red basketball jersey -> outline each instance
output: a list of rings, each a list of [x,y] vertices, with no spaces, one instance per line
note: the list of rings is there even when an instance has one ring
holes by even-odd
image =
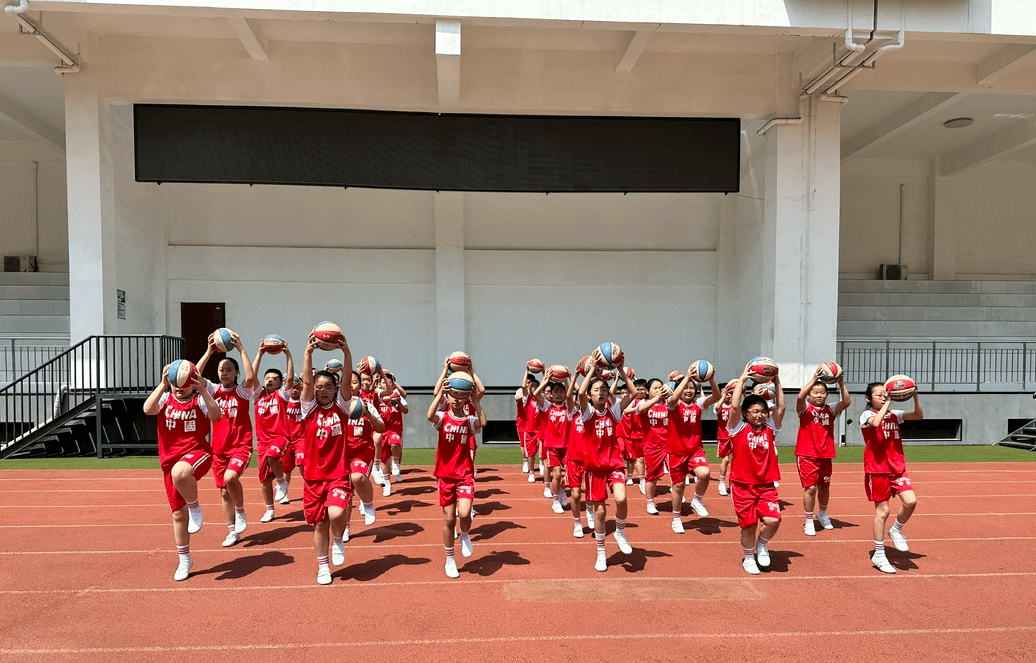
[[[347,415],[348,404],[343,400],[339,391],[334,402],[326,406],[321,406],[316,401],[302,402],[303,418],[303,453],[306,461],[303,470],[303,477],[309,481],[339,479],[348,476],[345,462]]]
[[[435,476],[440,478],[463,479],[474,475],[474,466],[471,454],[477,419],[469,415],[462,418],[455,417],[449,412],[437,412],[437,421],[433,426],[439,431],[434,472]]]
[[[346,439],[347,447],[350,452],[362,449],[374,449],[374,444],[373,435],[374,431],[373,427],[368,417],[361,413],[359,417],[354,419],[349,419],[347,424]],[[371,416],[380,420],[380,416],[375,406],[370,401],[363,401],[365,409]]]
[[[572,408],[569,414],[569,430],[567,458],[576,462],[583,463],[585,456],[585,429],[583,420],[577,408]]]
[[[721,404],[716,405],[715,411],[718,423],[717,438],[718,441],[729,440],[729,431],[727,427],[727,424],[731,407],[729,404]]]
[[[543,421],[542,432],[542,440],[545,447],[552,448],[565,448],[568,444],[569,414],[567,405],[558,405],[544,403],[545,409],[539,411]]]
[[[621,469],[625,466],[617,435],[617,423],[622,418],[621,403],[614,403],[602,412],[598,412],[593,405],[589,404],[583,413],[585,446],[584,463],[588,469],[599,470],[616,470]]]
[[[397,434],[402,438],[403,430],[403,423],[402,414],[398,405],[392,401],[399,398],[398,392],[394,392],[393,397],[387,400],[382,400],[378,407],[378,411],[385,425],[385,431]]]
[[[211,429],[210,422],[207,416],[207,409],[199,394],[194,394],[188,401],[181,401],[166,391],[160,398],[159,403],[160,408],[157,417],[158,448],[160,464],[164,466],[177,460],[190,452],[200,450],[211,453],[211,448],[206,438]]]
[[[256,397],[254,406],[256,435],[259,444],[263,446],[280,443],[280,447],[289,437],[289,430],[287,410],[289,395],[284,388],[269,392],[264,389]]]
[[[222,417],[212,424],[212,447],[214,453],[224,455],[236,449],[251,449],[253,428],[250,412],[251,401],[259,388],[246,389],[240,384],[228,389],[219,384],[209,382],[207,389],[221,409]]]
[[[866,410],[860,415],[860,427],[865,441],[864,460],[864,469],[866,473],[900,473],[905,472],[905,462],[899,425],[904,421],[902,410],[888,410],[878,429],[865,425],[869,419],[877,415],[877,410]]]
[[[289,399],[285,407],[286,416],[288,421],[288,427],[291,439],[294,441],[300,441],[303,435],[302,424],[302,409],[300,400]]]
[[[516,414],[516,427],[519,433],[525,432],[528,415],[527,403],[529,396],[525,395],[522,389],[518,388],[515,394]]]
[[[640,413],[641,422],[644,433],[643,442],[646,448],[656,448],[665,446],[672,431],[671,412],[668,408],[667,402],[663,400],[650,407],[647,411]]]
[[[667,446],[667,452],[684,456],[692,456],[703,451],[701,418],[702,412],[701,407],[705,397],[700,397],[690,404],[679,401],[675,410],[671,411],[674,432],[670,437]]]
[[[832,408],[827,403],[820,409],[807,402],[805,409],[799,415],[799,427],[795,451],[796,456],[806,456],[820,458],[834,458],[836,454],[834,440],[834,426],[835,416]]]
[[[780,474],[775,447],[775,435],[780,431],[775,430],[772,418],[768,418],[762,429],[757,431],[743,421],[739,421],[734,428],[730,430],[732,457],[729,474],[730,481],[747,484],[768,484],[780,480]]]

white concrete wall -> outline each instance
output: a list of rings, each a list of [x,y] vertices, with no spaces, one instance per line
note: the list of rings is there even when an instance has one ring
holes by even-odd
[[[64,156],[39,142],[27,141],[0,141],[0,229],[0,255],[37,255],[40,270],[61,272],[68,270],[68,223]],[[38,195],[34,188],[32,162],[37,163],[37,176]],[[37,199],[39,224],[37,246]]]

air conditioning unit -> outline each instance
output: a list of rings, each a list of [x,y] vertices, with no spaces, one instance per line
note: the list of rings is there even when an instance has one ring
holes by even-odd
[[[879,274],[878,278],[881,280],[905,280],[907,277],[907,270],[905,266],[900,264],[881,264],[879,267]]]
[[[38,271],[37,256],[4,256],[4,272],[34,272]]]

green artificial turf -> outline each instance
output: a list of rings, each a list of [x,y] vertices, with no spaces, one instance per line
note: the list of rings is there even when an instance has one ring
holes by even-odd
[[[905,452],[907,462],[1036,462],[1036,453],[999,446],[907,446]],[[157,457],[129,457],[100,459],[77,457],[0,460],[0,469],[158,469]],[[518,448],[494,448],[480,447],[477,456],[477,466],[518,464],[522,461]],[[435,449],[404,449],[404,465],[433,465]],[[835,462],[862,463],[863,446],[838,448]],[[793,462],[793,450],[789,447],[780,447],[780,461]],[[711,463],[718,463],[715,446],[706,444],[706,451]],[[257,464],[253,455],[252,466]]]

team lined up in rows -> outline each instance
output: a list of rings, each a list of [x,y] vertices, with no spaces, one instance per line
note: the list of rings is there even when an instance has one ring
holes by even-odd
[[[684,534],[683,511],[685,485],[695,485],[690,507],[701,518],[709,514],[703,502],[712,476],[702,442],[702,417],[710,408],[718,419],[719,495],[731,497],[740,527],[744,571],[754,575],[771,564],[768,544],[780,525],[781,514],[777,489],[780,478],[775,442],[786,410],[776,364],[764,356],[751,360],[740,377],[718,387],[710,363],[701,360],[662,379],[638,380],[632,370],[624,367],[621,350],[611,361],[602,353],[614,351],[613,344],[605,344],[577,364],[577,374],[585,376],[578,388],[579,400],[573,396],[577,383],[564,365],[545,368],[538,358],[527,363],[521,388],[515,393],[517,426],[523,453],[523,470],[532,484],[538,455],[545,497],[553,499],[552,510],[563,514],[570,490],[574,537],[583,537],[581,502],[585,501],[588,527],[594,530],[598,541],[597,570],[605,571],[603,508],[609,488],[615,503],[615,542],[625,554],[631,550],[624,528],[628,512],[625,490],[639,473],[641,492],[647,495],[647,514],[658,515],[655,496],[658,481],[668,472],[671,481],[672,531]],[[866,389],[867,408],[859,419],[865,442],[865,492],[875,508],[873,565],[884,573],[896,573],[883,551],[890,497],[899,496],[902,505],[888,534],[899,551],[909,550],[902,528],[916,507],[916,497],[905,467],[899,423],[924,416],[914,388],[907,378],[907,388],[893,391],[900,400],[914,399],[914,412],[893,411],[886,385],[874,382]],[[817,520],[824,530],[835,527],[827,512],[835,451],[834,426],[836,419],[852,402],[838,365],[830,362],[820,366],[795,398],[799,424],[795,450],[798,473],[803,490],[804,534],[815,537]],[[828,404],[828,385],[836,386],[840,398],[834,405]],[[698,386],[708,383],[708,395],[699,395]],[[545,373],[542,383],[535,375]]]

